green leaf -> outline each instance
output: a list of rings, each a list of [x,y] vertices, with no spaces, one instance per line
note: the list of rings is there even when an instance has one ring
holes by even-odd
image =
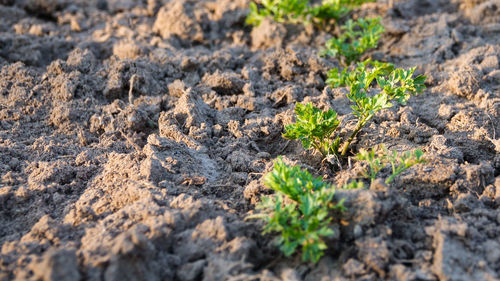
[[[247,16],[246,23],[251,25],[258,26],[264,18],[268,17],[277,22],[290,23],[301,23],[305,24],[314,23],[318,26],[324,26],[328,21],[333,20],[337,21],[345,16],[354,8],[366,2],[372,2],[372,0],[360,0],[356,1],[342,0],[324,0],[319,4],[312,5],[309,0],[262,0],[260,7],[254,2],[250,2],[249,7],[250,12]]]
[[[353,181],[351,181],[351,182],[347,184],[342,187],[344,189],[355,189],[364,188],[364,186],[363,182]]]
[[[413,152],[407,151],[399,153],[394,150],[390,152],[382,145],[375,146],[370,150],[361,149],[355,158],[356,160],[366,162],[368,166],[368,170],[365,169],[362,173],[363,177],[375,180],[379,172],[389,164],[392,168],[392,175],[387,178],[385,182],[388,184],[397,176],[409,168],[417,164],[426,162],[422,159],[423,153],[419,148]]]
[[[262,211],[246,218],[253,219],[262,219],[266,224],[263,230],[264,234],[277,232],[276,243],[285,256],[293,255],[300,247],[302,251],[302,257],[303,261],[317,262],[327,247],[323,239],[334,235],[331,225],[332,220],[330,211],[335,210],[344,211],[343,201],[334,203],[333,200],[335,189],[329,184],[324,182],[297,166],[287,166],[280,157],[275,161],[274,170],[264,176],[264,185],[276,191],[275,196],[263,197],[261,202],[256,208]]]
[[[304,216],[310,216],[313,210],[312,201],[312,199],[308,196],[302,196],[301,199],[302,199],[301,202],[300,207],[299,205],[300,210]]]
[[[335,37],[326,42],[324,54],[341,58],[346,65],[350,65],[352,62],[357,61],[366,51],[377,47],[381,34],[385,31],[384,27],[380,24],[381,18],[374,18],[370,19],[360,18],[356,21],[348,20],[341,28],[343,32],[339,37],[335,38]]]
[[[368,59],[353,66],[346,67],[341,72],[336,68],[330,70],[327,74],[327,82],[333,88],[345,86],[349,88],[349,92],[346,97],[353,103],[352,107],[352,113],[357,119],[356,128],[338,149],[340,156],[345,156],[352,142],[361,130],[373,117],[380,110],[393,107],[392,99],[396,101],[400,104],[404,105],[412,95],[420,94],[425,88],[425,76],[418,76],[413,80],[413,76],[416,68],[404,69],[395,68],[393,64],[375,61]],[[374,80],[379,87],[378,94],[374,87]],[[349,22],[347,24],[349,29],[355,23]]]
[[[283,135],[284,138],[292,140],[296,140],[297,139],[301,141],[304,148],[307,149],[313,147],[325,156],[330,153],[329,148],[331,145],[330,139],[332,135],[339,126],[340,122],[337,118],[337,113],[332,110],[322,111],[309,103],[305,105],[297,103],[295,109],[296,119],[296,123],[285,126],[285,132]]]

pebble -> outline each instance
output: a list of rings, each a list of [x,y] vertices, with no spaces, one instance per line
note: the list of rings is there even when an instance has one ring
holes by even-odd
[[[266,152],[259,152],[258,154],[257,152],[257,157],[263,159],[269,159],[271,157],[270,153]]]
[[[357,225],[355,225],[353,230],[354,238],[356,239],[362,236],[362,231],[363,233],[361,226]]]

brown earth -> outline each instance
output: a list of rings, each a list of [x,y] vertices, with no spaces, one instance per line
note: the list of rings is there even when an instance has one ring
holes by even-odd
[[[378,49],[367,55],[405,67],[418,66],[418,72],[428,76],[428,90],[409,101],[408,105],[381,112],[359,137],[353,149],[381,143],[394,150],[424,149],[428,161],[403,173],[390,187],[378,183],[361,190],[337,191],[338,196],[346,199],[345,225],[338,226],[337,235],[329,241],[329,250],[317,265],[300,263],[300,256],[285,258],[273,245],[271,236],[261,236],[261,222],[246,220],[261,195],[270,193],[259,181],[264,173],[272,168],[272,160],[279,155],[339,185],[357,174],[359,163],[336,173],[321,164],[320,157],[281,137],[283,125],[292,121],[294,102],[311,101],[323,108],[332,107],[342,115],[350,112],[345,90],[325,87],[325,73],[339,62],[317,56],[329,34],[308,27],[287,25],[266,21],[254,30],[244,25],[248,0],[88,0],[0,0],[0,280],[381,280],[500,280],[500,0],[425,0],[381,1],[365,5],[353,16],[380,15],[387,30]]]

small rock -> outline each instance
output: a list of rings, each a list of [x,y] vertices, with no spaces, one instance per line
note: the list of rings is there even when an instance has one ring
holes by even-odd
[[[361,226],[357,225],[355,225],[353,229],[353,234],[355,239],[360,238],[362,236],[363,232]]]
[[[184,281],[190,281],[195,280],[201,275],[203,268],[206,264],[206,260],[202,259],[191,263],[188,263],[182,266],[181,267],[177,272],[177,276],[179,280]]]
[[[119,58],[123,60],[128,59],[132,60],[136,59],[142,55],[143,51],[139,46],[138,44],[131,40],[123,40],[116,42],[113,46],[113,54]]]
[[[451,74],[448,83],[448,88],[457,95],[469,98],[469,99],[473,98],[480,86],[480,80],[481,72],[477,67],[473,66],[466,66]]]

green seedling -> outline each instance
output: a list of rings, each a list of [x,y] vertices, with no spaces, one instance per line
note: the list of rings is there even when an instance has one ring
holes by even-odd
[[[321,111],[310,103],[303,105],[297,102],[295,110],[296,123],[285,126],[284,138],[292,140],[300,140],[305,149],[314,148],[325,157],[331,155],[338,157],[345,157],[351,144],[361,130],[373,117],[378,111],[394,106],[390,101],[395,100],[401,104],[405,104],[411,95],[415,95],[422,92],[425,88],[425,76],[420,75],[412,79],[415,68],[407,70],[394,68],[392,64],[366,60],[348,73],[348,67],[341,72],[336,68],[329,71],[327,82],[333,87],[347,86],[351,90],[347,96],[352,103],[352,114],[358,119],[354,130],[347,138],[343,138],[337,133],[340,123],[334,110]],[[378,90],[372,87],[374,80],[380,86]]]
[[[263,8],[259,8],[255,2],[250,2],[249,6],[250,12],[247,17],[246,23],[251,25],[258,26],[264,18],[268,17],[272,19],[277,22],[296,23],[303,22],[307,13],[308,6],[309,0],[262,0],[261,4]]]
[[[329,71],[327,82],[333,87],[347,86],[350,91],[347,96],[350,101],[355,104],[351,107],[358,121],[355,129],[341,147],[341,155],[345,156],[352,142],[360,131],[373,117],[380,110],[392,107],[391,101],[395,100],[400,104],[405,105],[410,96],[420,94],[426,88],[424,84],[426,77],[421,74],[413,78],[416,67],[407,70],[401,69],[395,69],[393,64],[367,60],[358,64],[351,72],[347,72],[349,68],[346,68],[341,72],[336,68]],[[379,92],[375,94],[371,94],[372,90],[372,83],[374,79],[379,87]]]
[[[265,17],[270,18],[277,22],[288,23],[302,23],[306,24],[313,23],[321,25],[330,20],[334,20],[337,21],[347,15],[354,8],[366,2],[373,2],[373,0],[324,0],[319,4],[315,5],[311,5],[309,0],[262,0],[260,7],[254,2],[249,3],[250,12],[247,17],[246,23],[251,25],[258,26]]]
[[[347,15],[351,10],[352,6],[346,5],[346,1],[338,0],[323,0],[321,4],[314,6],[309,9],[310,19],[314,22],[319,25],[323,24],[327,21],[332,19],[337,21]]]
[[[355,189],[364,188],[364,183],[361,181],[352,181],[347,184],[343,186],[343,189]]]
[[[392,171],[392,175],[388,178],[384,181],[388,184],[397,176],[409,168],[417,164],[421,163],[425,163],[425,161],[422,157],[423,153],[419,148],[413,152],[407,151],[399,154],[394,150],[388,158],[391,165]]]
[[[308,11],[309,19],[321,27],[329,20],[334,20],[336,22],[348,15],[351,11],[353,9],[359,6],[364,3],[375,1],[373,0],[323,0],[320,5],[311,6]]]
[[[337,118],[337,113],[332,110],[322,111],[311,104],[313,103],[308,103],[305,105],[297,103],[295,109],[296,119],[296,123],[285,126],[286,131],[283,135],[284,138],[293,140],[297,139],[301,141],[304,148],[308,149],[312,147],[319,151],[325,158],[328,155],[337,153],[340,143],[340,139],[339,137],[331,139],[332,135],[339,126],[340,122]]]
[[[279,232],[276,242],[282,252],[287,256],[294,254],[300,247],[302,251],[302,260],[315,263],[319,260],[327,246],[324,240],[327,237],[331,237],[334,233],[331,227],[332,219],[331,211],[344,211],[343,202],[334,202],[335,187],[322,181],[320,177],[314,177],[307,171],[302,169],[298,166],[288,166],[279,157],[275,162],[273,170],[264,176],[264,184],[275,191],[274,196],[264,197],[257,207],[261,212],[247,218],[256,218],[264,220],[266,224],[263,231],[264,234],[275,232]]]
[[[425,163],[425,161],[422,157],[424,153],[419,149],[412,152],[407,151],[400,153],[394,150],[390,152],[382,145],[380,145],[368,150],[361,149],[359,153],[356,156],[356,160],[367,162],[369,168],[362,173],[365,178],[370,178],[372,182],[374,181],[381,170],[390,164],[393,173],[385,180],[386,185],[394,180],[396,176],[397,176],[409,168],[420,163]]]
[[[326,48],[322,53],[323,55],[327,55],[339,58],[344,65],[350,65],[353,61],[358,61],[365,52],[369,49],[376,48],[381,35],[385,30],[383,26],[380,24],[381,18],[375,18],[369,19],[361,18],[355,21],[349,19],[341,28],[343,32],[339,37],[330,39],[326,44]]]
[[[385,154],[380,151],[379,147],[374,147],[368,150],[361,149],[356,156],[355,159],[359,161],[365,161],[368,165],[368,169],[363,171],[361,175],[365,178],[369,178],[373,182],[376,178],[378,174],[386,165],[386,159]]]

